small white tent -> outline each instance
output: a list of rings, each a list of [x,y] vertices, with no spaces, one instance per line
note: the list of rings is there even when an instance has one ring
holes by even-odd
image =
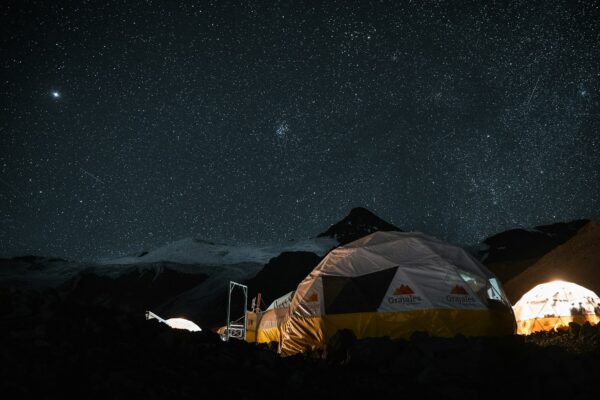
[[[150,311],[146,311],[146,320],[152,319],[156,319],[161,322],[166,324],[175,329],[182,329],[187,330],[193,332],[200,332],[201,328],[198,325],[191,321],[183,318],[171,318],[166,320],[160,317],[156,314]]]
[[[600,320],[600,298],[592,291],[574,283],[559,280],[538,285],[522,296],[513,308],[517,322],[517,334],[529,334],[539,331],[555,330],[562,327],[568,327],[569,322],[582,323],[586,321],[596,325]]]

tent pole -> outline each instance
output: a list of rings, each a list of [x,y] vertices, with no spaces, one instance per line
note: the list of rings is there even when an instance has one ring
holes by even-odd
[[[230,332],[230,312],[231,302],[232,284],[231,280],[229,284],[228,299],[227,318],[226,337],[226,341],[229,341]]]

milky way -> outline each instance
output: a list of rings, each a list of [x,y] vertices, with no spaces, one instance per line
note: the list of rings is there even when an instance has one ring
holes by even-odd
[[[471,244],[504,229],[600,215],[600,10],[597,2],[440,2],[434,1],[392,2],[259,2],[83,2],[79,6],[58,2],[2,2],[0,26],[0,256],[35,254],[90,259],[156,246],[184,237],[194,236],[216,241],[254,243],[277,242],[313,236],[344,216],[353,206],[364,206],[405,230],[419,230],[459,244]]]

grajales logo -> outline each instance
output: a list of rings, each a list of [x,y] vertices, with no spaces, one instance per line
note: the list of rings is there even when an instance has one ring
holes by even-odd
[[[394,296],[415,294],[414,293],[414,291],[407,285],[403,285],[403,284],[394,290]]]
[[[408,305],[417,304],[422,302],[422,298],[419,296],[414,294],[414,292],[411,287],[405,284],[401,284],[401,285],[394,289],[393,295],[388,297],[387,300],[390,304],[404,304]]]
[[[468,291],[462,286],[457,284],[450,290],[450,294],[446,296],[446,301],[456,304],[461,304],[465,305],[474,304],[477,302],[474,297],[469,295]]]
[[[459,285],[456,285],[452,288],[450,293],[454,295],[468,295],[468,293],[465,288]]]

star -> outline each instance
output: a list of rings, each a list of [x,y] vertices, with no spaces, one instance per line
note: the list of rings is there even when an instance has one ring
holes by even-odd
[[[600,215],[598,203],[600,162],[597,109],[600,80],[597,19],[590,5],[573,14],[568,5],[530,7],[537,24],[507,36],[501,26],[505,20],[521,23],[523,16],[519,4],[481,10],[459,7],[465,18],[454,18],[456,7],[435,2],[371,2],[367,12],[348,6],[319,9],[319,22],[313,24],[315,10],[295,2],[267,13],[253,7],[246,14],[224,13],[219,2],[203,2],[202,11],[181,1],[168,10],[178,16],[177,42],[160,8],[121,2],[110,9],[117,16],[135,15],[135,26],[123,26],[123,18],[103,18],[98,9],[62,11],[59,25],[53,12],[32,12],[32,6],[16,1],[10,12],[22,26],[7,26],[11,42],[2,52],[2,125],[0,153],[0,219],[24,217],[5,234],[0,222],[0,258],[35,253],[88,260],[162,244],[189,237],[226,242],[270,243],[312,237],[347,214],[352,207],[364,206],[404,230],[419,230],[452,243],[474,244],[503,230]],[[548,65],[561,64],[560,74],[549,73]]]
[[[283,121],[279,123],[279,124],[276,128],[276,132],[275,132],[277,137],[282,138],[286,136],[286,135],[289,131],[289,126],[286,121]]]

